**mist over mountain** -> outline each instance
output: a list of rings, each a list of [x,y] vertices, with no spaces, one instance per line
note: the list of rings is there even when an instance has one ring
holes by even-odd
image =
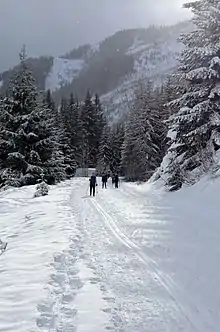
[[[59,57],[50,56],[28,59],[29,65],[33,71],[36,82],[40,90],[50,89],[56,102],[60,103],[62,97],[68,97],[73,92],[80,100],[84,99],[88,88],[93,93],[99,94],[108,114],[110,120],[119,119],[126,111],[127,100],[132,99],[133,92],[136,85],[141,79],[146,78],[150,79],[156,85],[160,85],[167,77],[171,73],[176,69],[178,56],[182,48],[182,44],[177,41],[177,39],[181,33],[191,29],[190,22],[187,21],[173,26],[159,27],[153,26],[146,29],[131,29],[119,31],[96,44],[86,44],[66,52],[64,50]],[[9,81],[16,68],[3,72],[0,76],[2,95],[7,90]]]
[[[181,9],[183,0],[157,0],[153,2],[145,0],[80,0],[49,0],[45,1],[41,0],[2,0],[0,11],[0,43],[5,46],[1,50],[0,70],[5,70],[18,63],[18,53],[22,45],[26,43],[29,55],[33,57],[44,55],[58,56],[65,51],[86,43],[93,44],[122,29],[126,29],[145,28],[152,24],[162,25],[163,24],[172,24],[184,19],[189,16],[188,11]]]

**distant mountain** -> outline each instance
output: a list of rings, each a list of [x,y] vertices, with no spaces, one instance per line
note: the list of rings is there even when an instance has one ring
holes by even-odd
[[[122,115],[126,111],[127,101],[132,99],[132,92],[139,79],[148,77],[156,84],[161,84],[165,77],[175,69],[177,65],[177,58],[183,46],[177,40],[181,33],[188,31],[192,27],[187,21],[174,26],[162,27],[150,27],[147,29],[136,29],[120,31],[101,42],[97,45],[84,45],[63,55],[58,58],[50,57],[42,57],[28,60],[40,89],[51,89],[57,102],[59,102],[62,96],[67,96],[72,92],[78,95],[80,99],[85,97],[85,93],[89,87],[92,92],[97,92],[101,97],[102,102],[108,111],[109,118],[113,121]],[[17,68],[12,69],[0,74],[0,93],[3,95],[7,88],[9,80],[13,73]]]

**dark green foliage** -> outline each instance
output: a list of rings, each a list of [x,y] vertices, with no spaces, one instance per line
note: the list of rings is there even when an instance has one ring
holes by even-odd
[[[103,116],[103,112],[99,97],[97,94],[93,97],[88,89],[84,103],[79,101],[72,92],[68,98],[62,98],[60,107],[57,107],[50,90],[39,93],[35,84],[35,80],[28,66],[28,62],[26,58],[25,49],[23,49],[20,57],[21,61],[7,91],[7,97],[0,99],[0,185],[5,187],[9,185],[14,186],[28,185],[37,183],[41,180],[50,184],[54,184],[67,178],[74,176],[77,167],[96,167],[100,141],[106,121]]]
[[[126,180],[135,181],[139,180],[144,181],[150,178],[154,171],[160,164],[165,153],[164,148],[165,144],[164,142],[167,131],[164,121],[163,109],[160,103],[161,92],[153,89],[151,82],[141,82],[135,93],[135,99],[133,107],[131,107],[125,128],[125,137],[123,145],[122,162],[123,169]]]
[[[77,116],[75,118],[75,110],[77,114],[77,112],[74,108],[75,103],[73,97],[71,96],[69,101],[63,98],[62,100],[58,118],[59,120],[59,140],[60,148],[64,156],[64,160],[65,170],[67,177],[70,177],[74,175],[77,167],[76,154],[77,149],[75,137],[76,135],[75,121]]]
[[[123,123],[119,123],[115,125],[114,125],[111,131],[111,141],[110,139],[111,144],[112,154],[110,166],[110,169],[113,174],[119,174],[123,173],[122,168],[121,162],[122,158],[122,148],[124,140],[124,127]]]
[[[113,126],[112,128],[106,123],[103,130],[100,141],[98,157],[97,166],[99,173],[111,171],[112,174],[121,174],[122,169],[121,168],[121,163],[122,147],[124,139],[124,127],[122,123]]]
[[[112,160],[112,155],[111,136],[111,130],[108,124],[106,124],[103,130],[103,131],[100,142],[98,157],[98,161],[97,168],[100,173],[107,172],[109,171],[111,166]]]
[[[81,136],[81,149],[82,153],[83,165],[81,161],[81,167],[86,164],[88,168],[89,167],[95,167],[97,162],[97,157],[99,146],[100,140],[105,122],[103,116],[103,112],[98,95],[96,95],[94,101],[91,94],[88,89],[85,101],[81,106],[80,116]]]
[[[19,58],[21,59],[20,70],[16,75],[12,81],[8,92],[8,96],[1,101],[0,123],[1,127],[0,136],[0,182],[1,186],[9,185],[18,186],[37,183],[39,179],[51,177],[53,170],[53,164],[55,144],[48,123],[48,110],[42,102],[40,102],[38,93],[34,83],[34,79],[27,65],[25,55],[25,50],[24,48]],[[58,176],[54,173],[55,181]],[[56,159],[56,167],[59,166]]]

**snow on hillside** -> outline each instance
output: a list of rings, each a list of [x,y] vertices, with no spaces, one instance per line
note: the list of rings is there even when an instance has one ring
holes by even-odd
[[[144,43],[142,40],[135,38],[132,46],[128,50],[126,54],[134,57],[134,68],[133,73],[124,78],[121,83],[117,88],[102,96],[101,99],[104,105],[108,105],[110,118],[108,119],[113,122],[117,121],[122,115],[127,113],[128,103],[132,101],[134,94],[134,90],[139,81],[147,78],[151,80],[156,86],[161,85],[168,75],[174,71],[178,64],[178,57],[183,47],[181,43],[177,42],[176,37],[171,34],[169,38],[163,39],[155,43],[149,44]]]
[[[76,59],[72,60],[61,58],[54,58],[52,68],[47,78],[46,79],[45,85],[46,89],[51,89],[49,90],[54,91],[64,85],[70,83],[79,75],[80,71],[84,68],[85,64],[85,61],[80,59],[76,60]]]
[[[144,49],[143,45],[136,50],[135,63],[134,69],[137,75],[139,74],[144,75],[149,78],[154,77],[157,75],[162,78],[164,74],[170,73],[173,69],[177,67],[177,62],[178,64],[177,58],[179,54],[182,49],[182,45],[176,41],[171,38],[164,41],[158,42],[152,45],[146,45]]]
[[[178,192],[166,193],[162,187],[151,183],[141,185],[121,183],[119,189],[115,189],[110,185],[102,190],[99,182],[97,197],[88,197],[88,178],[77,178],[49,188],[49,196],[33,198],[35,187],[14,188],[0,194],[0,239],[9,243],[7,249],[0,257],[0,281],[1,289],[0,312],[0,331],[16,332],[65,331],[94,332],[98,331],[155,332],[161,331],[213,332],[218,330],[220,322],[220,291],[219,287],[220,271],[218,264],[220,249],[219,199],[220,193],[220,178],[213,181],[207,177],[192,187],[187,187]]]

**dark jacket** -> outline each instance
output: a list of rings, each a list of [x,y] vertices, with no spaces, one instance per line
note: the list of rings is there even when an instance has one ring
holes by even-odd
[[[96,176],[94,175],[92,175],[90,179],[89,178],[90,184],[91,186],[95,186],[96,184]]]
[[[103,175],[102,178],[102,182],[107,182],[108,176],[107,175]]]

